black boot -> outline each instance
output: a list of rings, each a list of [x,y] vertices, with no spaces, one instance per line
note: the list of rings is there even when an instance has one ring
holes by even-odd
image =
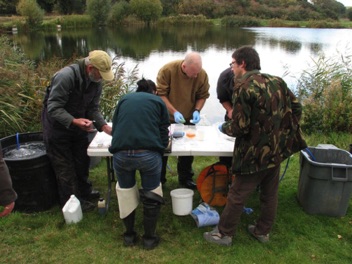
[[[177,169],[178,173],[179,185],[182,187],[191,189],[195,189],[197,188],[196,184],[192,179],[193,175],[194,177],[194,172],[192,168],[192,165],[194,158],[193,156],[182,156],[178,157]]]
[[[161,184],[164,186],[167,180],[166,177],[166,172],[168,160],[168,156],[163,156],[162,161],[162,167],[161,171],[160,180]]]
[[[155,248],[159,244],[160,238],[156,234],[156,229],[157,221],[159,216],[161,204],[164,204],[164,201],[162,197],[152,192],[140,190],[140,197],[143,204],[144,212],[144,217],[143,221],[144,225],[143,247],[148,250]]]
[[[135,231],[134,230],[135,215],[135,211],[133,211],[133,212],[126,217],[127,218],[122,219],[124,224],[126,228],[126,232],[123,234],[124,238],[124,242],[125,246],[133,246],[136,244],[137,240],[137,235]]]

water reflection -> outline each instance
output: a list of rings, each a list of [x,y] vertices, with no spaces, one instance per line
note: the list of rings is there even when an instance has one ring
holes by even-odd
[[[36,60],[46,60],[53,57],[69,58],[73,55],[84,56],[92,49],[101,49],[140,61],[146,59],[152,52],[183,52],[190,49],[203,52],[210,48],[232,51],[236,48],[243,45],[266,46],[273,50],[278,49],[291,54],[297,54],[305,47],[313,54],[323,51],[327,46],[336,45],[339,40],[347,41],[347,37],[352,31],[348,29],[316,29],[294,28],[250,28],[238,29],[215,26],[170,26],[146,28],[142,27],[126,26],[113,29],[101,28],[85,30],[62,30],[58,32],[33,32],[29,34],[19,34],[13,35],[13,39],[23,50],[29,58]]]
[[[309,63],[322,52],[330,56],[338,50],[344,52],[347,48],[352,31],[351,29],[319,29],[297,28],[227,28],[216,26],[169,26],[145,28],[141,27],[128,26],[111,29],[104,28],[88,30],[67,30],[63,29],[59,32],[33,33],[29,35],[18,34],[13,36],[13,40],[19,45],[29,58],[39,61],[55,57],[67,59],[73,56],[78,57],[86,56],[91,49],[104,49],[113,57],[117,55],[120,62],[124,62],[128,70],[134,68],[138,63],[139,75],[150,79],[155,80],[158,70],[166,63],[175,59],[183,59],[186,52],[194,49],[202,54],[203,68],[208,72],[211,89],[209,98],[202,113],[206,114],[212,123],[223,119],[223,110],[216,97],[216,84],[218,76],[228,65],[231,61],[231,55],[236,48],[245,45],[253,45],[260,55],[262,72],[284,77],[290,88],[294,89],[301,72],[309,67]]]
[[[131,57],[137,60],[142,60],[150,55],[151,52],[155,50],[159,50],[162,45],[163,39],[162,35],[160,31],[153,28],[130,27],[126,27],[121,29],[111,30],[106,30],[107,34],[110,36],[114,46],[119,48],[113,49],[116,54]]]
[[[284,50],[291,54],[295,54],[299,52],[300,51],[302,47],[302,43],[301,42],[286,40],[281,41],[277,39],[271,38],[269,39],[257,39],[256,44],[257,45],[264,46],[268,46],[272,49],[276,49],[279,48]]]
[[[46,43],[45,38],[45,36],[43,32],[35,32],[37,33],[27,34],[16,34],[13,38],[17,45],[21,46],[20,47],[30,60],[31,59],[36,60],[36,59],[41,57],[41,54],[44,48]]]
[[[211,26],[201,27],[184,27],[178,26],[145,28],[132,26],[113,29],[104,28],[88,30],[62,30],[58,32],[32,32],[25,35],[22,34],[14,35],[13,40],[22,48],[29,58],[36,60],[46,60],[53,57],[71,58],[73,54],[80,56],[84,56],[92,49],[98,49],[108,50],[118,55],[119,54],[139,60],[143,60],[155,51],[161,52],[165,51],[182,52],[189,49],[196,50],[200,52],[207,50],[210,46],[219,49],[228,49],[233,50],[237,47],[244,45],[254,45],[256,40],[256,33],[239,29],[231,29]]]

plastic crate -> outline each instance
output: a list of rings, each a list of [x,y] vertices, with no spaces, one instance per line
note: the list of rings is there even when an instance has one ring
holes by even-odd
[[[352,191],[352,157],[350,153],[344,150],[336,148],[335,146],[330,147],[322,145],[318,145],[318,147],[310,147],[300,152],[300,174],[298,186],[298,200],[306,213],[313,214],[317,214],[329,216],[344,216],[347,211]]]

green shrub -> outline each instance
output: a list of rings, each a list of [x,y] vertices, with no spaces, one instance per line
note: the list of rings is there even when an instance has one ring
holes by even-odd
[[[280,19],[272,19],[268,21],[268,26],[271,27],[294,27],[297,25],[289,25],[287,21]]]
[[[87,0],[87,13],[91,18],[94,24],[98,26],[103,26],[107,24],[107,19],[108,21],[109,14],[111,7],[111,0]]]
[[[59,13],[64,15],[75,14],[80,14],[84,13],[86,6],[86,0],[47,0],[44,2],[55,2],[54,3],[54,12]],[[43,0],[40,2],[43,2]]]
[[[113,25],[121,23],[131,12],[129,3],[127,1],[123,0],[123,1],[116,2],[112,7],[108,20],[108,24]]]
[[[159,20],[159,24],[164,25],[185,25],[183,24],[204,25],[211,24],[211,21],[206,18],[205,16],[201,15],[179,15],[175,16],[171,16],[162,18]]]
[[[60,25],[62,29],[92,28],[93,23],[89,15],[68,15],[64,16],[50,16],[46,17],[42,24],[41,29],[46,31],[50,31],[57,30],[57,25]]]
[[[232,27],[256,27],[260,26],[260,21],[255,18],[246,16],[227,16],[221,19],[221,24],[225,26]]]
[[[159,19],[162,13],[162,6],[160,0],[130,0],[130,5],[132,13],[136,15],[139,19],[149,25],[151,22],[156,21]]]
[[[311,133],[322,132],[326,133],[335,132],[343,132],[352,133],[352,56],[348,48],[346,55],[338,54],[327,59],[323,54],[317,60],[313,60],[313,65],[309,67],[309,70],[305,70],[299,78],[297,87],[298,95],[302,102],[303,106],[303,112],[302,129],[307,133]]]
[[[203,15],[208,18],[214,18],[214,12],[218,4],[211,0],[199,0],[195,1],[180,1],[178,4],[177,11],[179,14],[196,15]]]
[[[0,91],[1,96],[0,103],[0,136],[3,137],[18,132],[25,132],[33,121],[35,122],[37,108],[36,103],[34,98],[36,94],[32,84],[34,76],[34,66],[30,61],[26,59],[24,53],[17,48],[11,45],[9,39],[5,36],[1,36],[0,39]]]
[[[351,22],[352,20],[352,7],[350,8],[348,8],[346,12],[347,16],[347,17]]]
[[[70,15],[66,16],[61,17],[63,18],[57,19],[58,24],[59,23],[61,23],[62,28],[91,28],[93,24],[93,23],[89,15]]]
[[[20,0],[16,8],[17,13],[26,18],[27,29],[30,30],[34,30],[38,29],[41,25],[43,21],[44,15],[44,10],[42,10],[35,0]]]
[[[311,21],[308,21],[307,26],[307,27],[312,28],[343,28],[344,26],[339,22],[334,21],[330,20],[315,20]]]
[[[68,16],[64,16],[62,20],[61,21],[60,19],[62,28],[87,28],[92,27],[93,22],[92,21],[88,15],[70,15]]]

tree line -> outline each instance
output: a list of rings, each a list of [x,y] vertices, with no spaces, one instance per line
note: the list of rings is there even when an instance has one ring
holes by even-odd
[[[347,8],[340,2],[333,0],[231,0],[132,0],[28,0],[24,1],[38,6],[46,15],[55,14],[60,14],[64,15],[75,14],[82,14],[91,12],[92,10],[106,18],[112,15],[119,15],[115,19],[120,20],[134,14],[139,18],[145,21],[150,21],[157,20],[161,17],[172,16],[183,14],[188,15],[202,15],[210,19],[221,18],[227,16],[250,16],[265,19],[280,19],[296,21],[309,20],[321,20],[328,19],[337,20],[341,18],[348,18],[352,21],[352,8]],[[0,15],[14,15],[19,14],[17,6],[22,0],[0,0]]]

